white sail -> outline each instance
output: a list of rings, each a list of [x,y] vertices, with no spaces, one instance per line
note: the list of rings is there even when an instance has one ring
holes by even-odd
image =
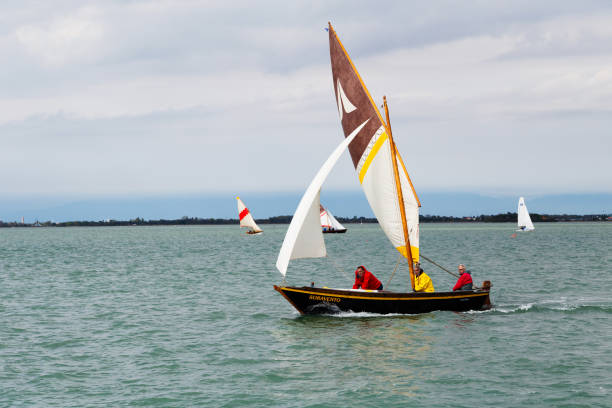
[[[373,145],[372,149],[366,150],[357,168],[360,180],[367,199],[381,227],[393,245],[406,258],[407,252],[405,244],[400,208],[399,208],[397,188],[393,176],[393,166],[390,142],[386,133],[381,126],[379,130],[379,136],[375,135],[370,143]],[[401,160],[397,160],[401,187],[403,192],[405,212],[408,229],[412,257],[415,261],[419,261],[419,205],[406,174],[402,169],[403,165]]]
[[[321,204],[320,211],[321,227],[325,230],[329,230],[342,231],[347,230],[333,215],[328,209],[325,209]]]
[[[325,180],[343,152],[368,121],[367,119],[339,144],[320,169],[308,187],[301,200],[290,223],[277,259],[276,266],[280,273],[285,277],[289,261],[293,259],[325,257],[327,254],[320,221],[320,190]]]
[[[526,206],[524,202],[524,198],[520,196],[518,204],[518,226],[519,230],[530,231],[535,229],[535,228],[531,220]]]
[[[237,197],[237,201],[238,211],[240,222],[240,227],[246,227],[251,231],[257,233],[262,231],[257,225],[254,220],[250,212],[239,197]]]

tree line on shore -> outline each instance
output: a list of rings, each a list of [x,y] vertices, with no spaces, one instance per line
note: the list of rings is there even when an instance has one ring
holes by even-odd
[[[122,226],[155,225],[233,225],[239,223],[238,219],[226,218],[202,218],[185,216],[179,219],[169,220],[162,219],[158,220],[146,220],[139,217],[127,220],[78,221],[54,222],[50,221],[30,223],[6,222],[0,221],[0,228],[5,227],[61,227],[84,226]],[[447,223],[494,222],[517,222],[517,213],[508,212],[499,214],[459,217],[431,215],[419,215],[420,223]],[[571,215],[565,214],[557,215],[530,213],[533,222],[556,222],[579,221],[612,221],[612,214]],[[359,217],[353,216],[352,218],[346,217],[336,217],[338,221],[344,224],[377,223],[376,218]],[[291,222],[292,216],[286,215],[255,220],[259,224],[287,224]]]

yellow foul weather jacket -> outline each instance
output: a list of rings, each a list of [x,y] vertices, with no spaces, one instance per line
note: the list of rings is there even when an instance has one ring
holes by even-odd
[[[417,277],[415,277],[415,291],[418,292],[434,292],[434,287],[431,278],[423,272]]]

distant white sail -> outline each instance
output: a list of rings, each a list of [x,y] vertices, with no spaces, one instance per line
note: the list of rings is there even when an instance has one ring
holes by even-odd
[[[239,197],[237,197],[237,203],[240,222],[240,228],[244,227],[248,228],[251,233],[258,233],[263,231],[258,227],[248,209]]]
[[[526,206],[523,197],[520,197],[518,204],[518,226],[519,230],[530,231],[535,229],[533,224],[531,220]]]
[[[321,226],[324,232],[327,231],[345,231],[346,229],[333,215],[328,209],[325,209],[321,204],[320,208],[320,212]]]

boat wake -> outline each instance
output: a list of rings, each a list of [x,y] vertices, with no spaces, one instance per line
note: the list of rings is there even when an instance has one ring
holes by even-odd
[[[320,315],[322,316],[338,318],[356,318],[379,317],[412,317],[421,316],[424,314],[416,315],[411,315],[396,313],[383,314],[367,312],[354,312],[348,311],[350,312],[344,312],[324,314]]]
[[[517,306],[503,307],[505,306],[493,306],[493,307],[490,311],[494,312],[509,313],[517,313],[524,312],[528,311],[533,308],[534,304],[535,303],[529,303],[525,304],[521,304]]]
[[[612,314],[612,305],[608,301],[584,300],[579,300],[576,302],[569,302],[564,299],[560,300],[554,301],[545,301],[538,303],[534,302],[515,305],[496,305],[489,311],[507,314],[515,313],[538,312],[553,312],[571,313],[600,312],[608,314]]]

